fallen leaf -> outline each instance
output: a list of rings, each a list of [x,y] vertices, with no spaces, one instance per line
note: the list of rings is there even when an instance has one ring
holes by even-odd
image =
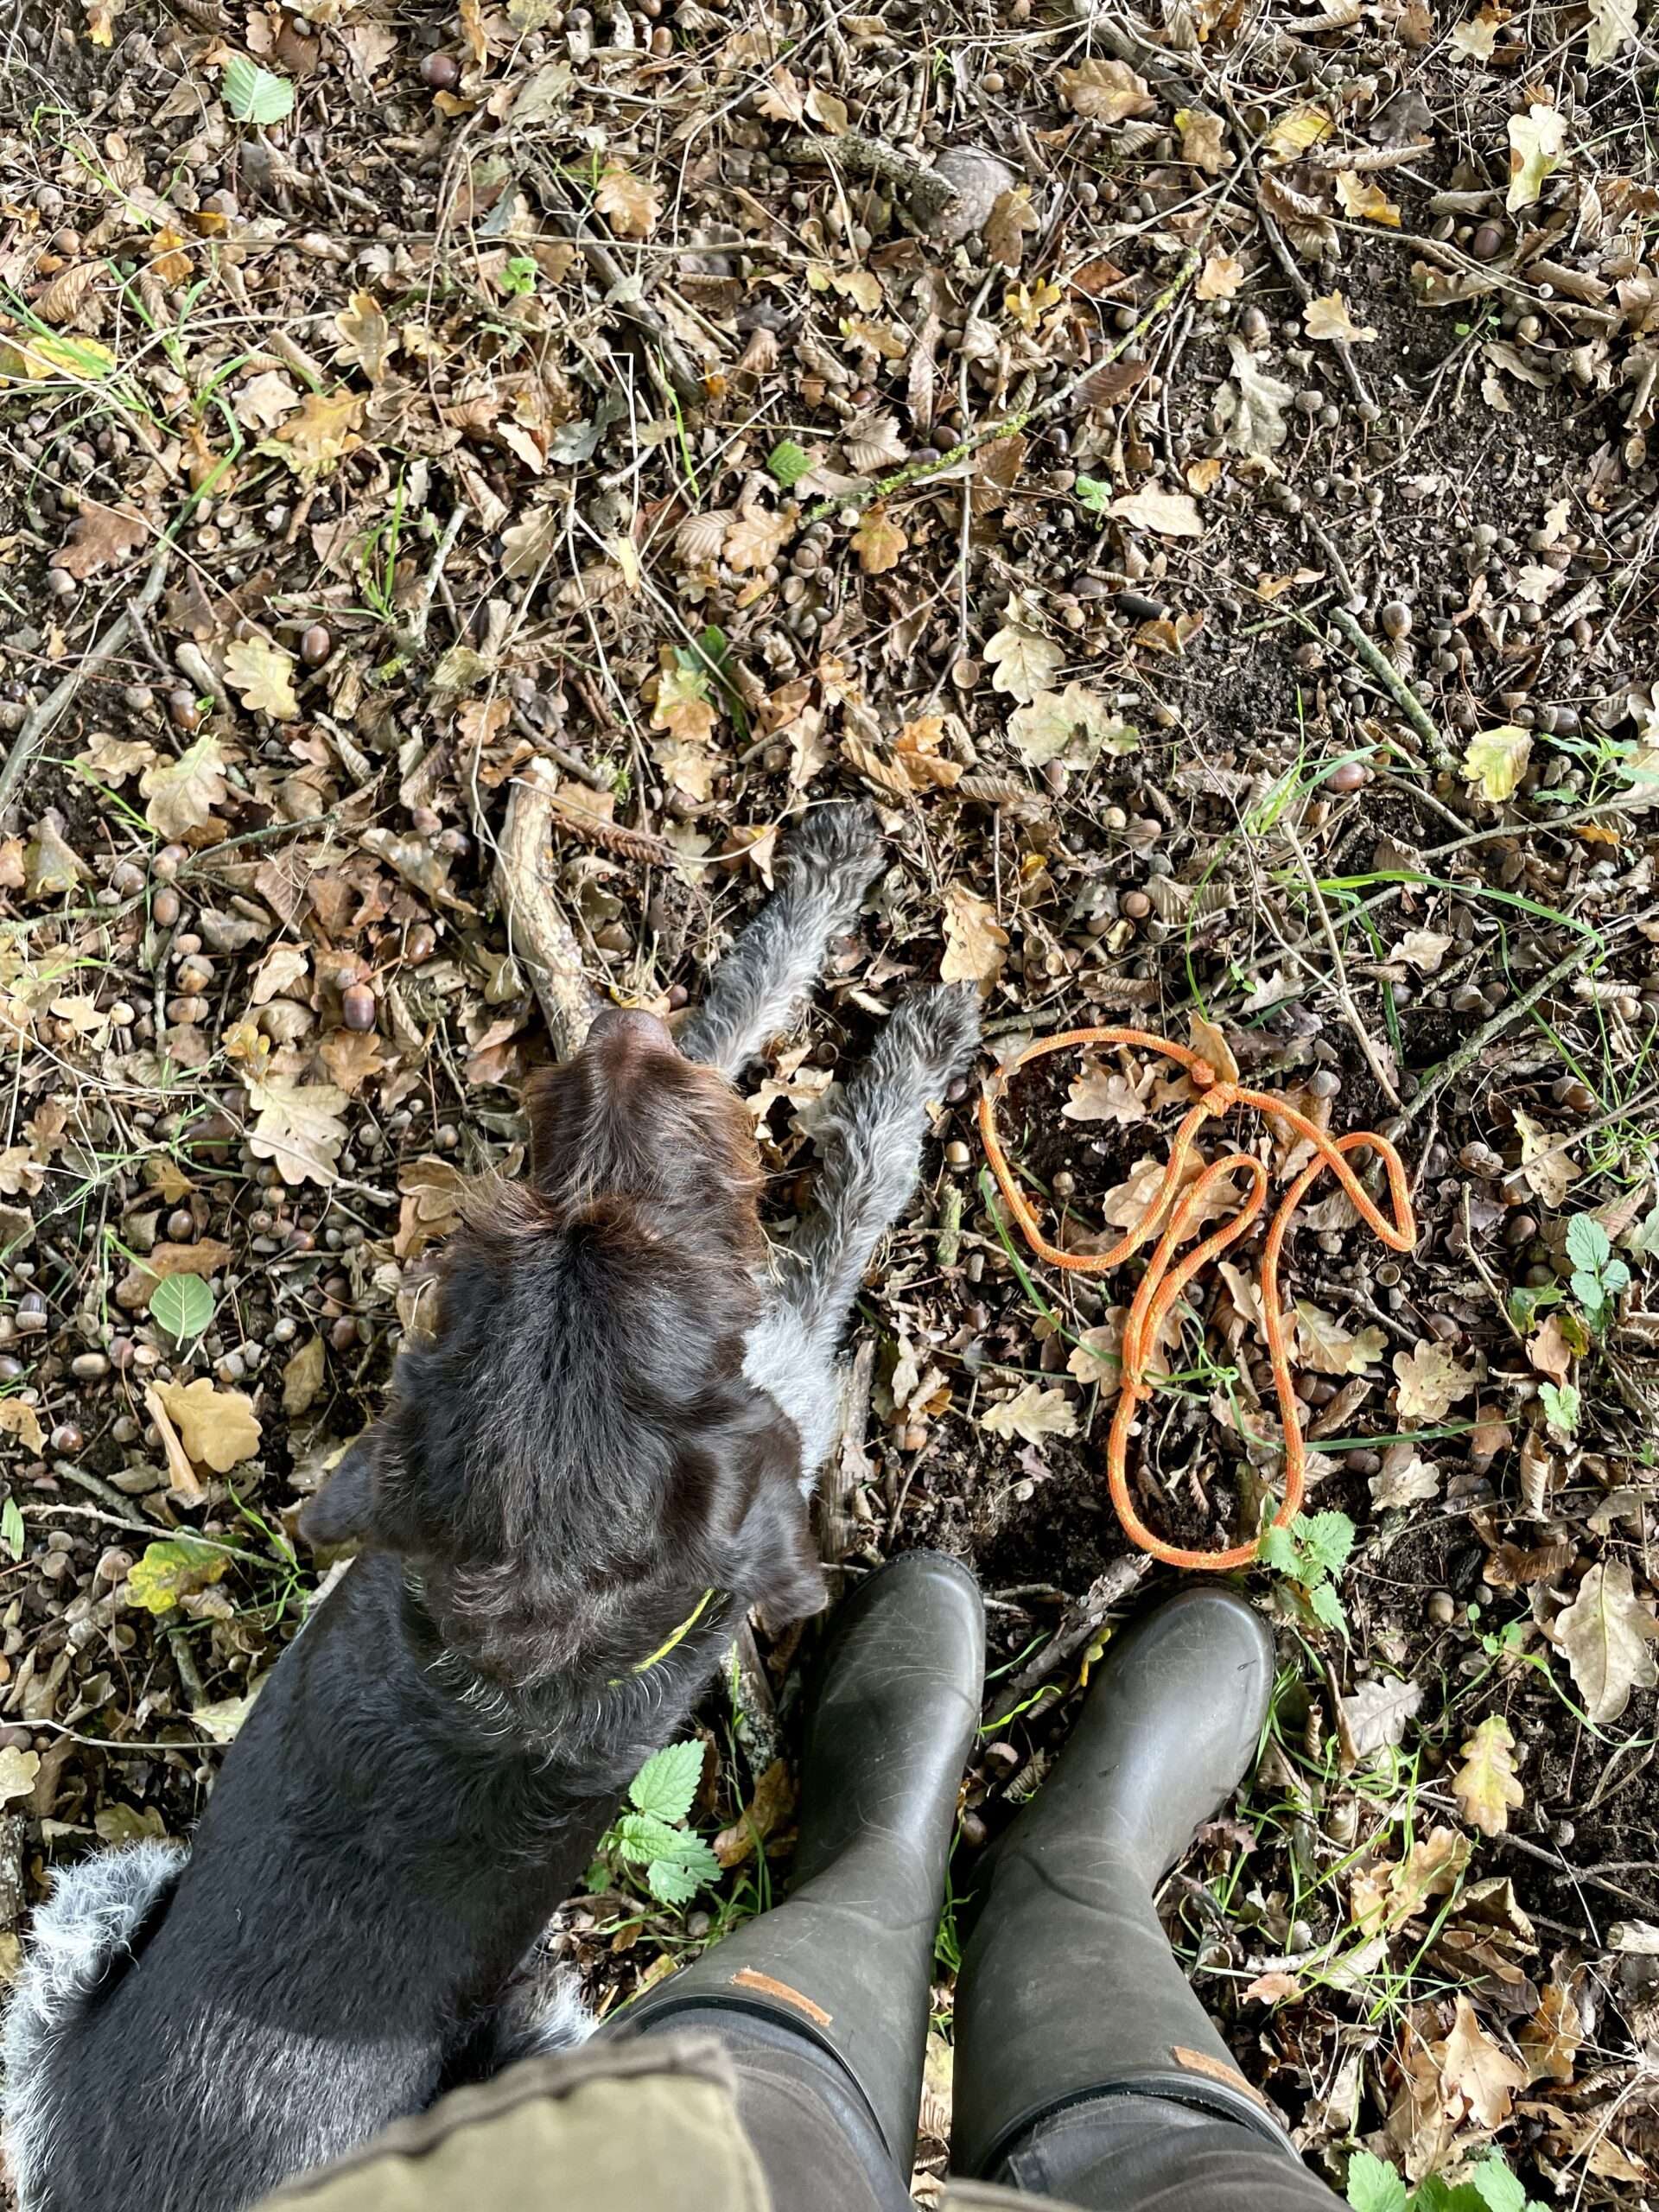
[[[227,795],[222,753],[218,739],[209,732],[196,739],[183,754],[144,770],[138,789],[146,800],[145,821],[165,837],[176,840],[206,826]]]
[[[1339,1376],[1360,1374],[1380,1362],[1388,1345],[1385,1333],[1374,1325],[1351,1334],[1332,1316],[1311,1301],[1299,1300],[1296,1304],[1298,1347],[1304,1363],[1319,1374]]]
[[[1402,208],[1389,200],[1374,178],[1351,170],[1338,170],[1335,180],[1338,200],[1344,211],[1351,219],[1373,221],[1389,227],[1400,228],[1402,219]]]
[[[257,635],[229,645],[224,656],[225,681],[242,696],[244,705],[250,712],[263,712],[281,721],[298,718],[299,706],[292,684],[296,662],[292,655]]]
[[[1533,2081],[1546,2077],[1564,2087],[1573,2082],[1575,2056],[1585,2037],[1578,2005],[1568,1986],[1554,1980],[1541,1993],[1537,2012],[1520,2028],[1518,2041]]]
[[[0,1804],[7,1804],[28,1798],[33,1793],[41,1767],[41,1756],[33,1751],[10,1745],[0,1751]]]
[[[1027,1383],[1014,1396],[997,1404],[981,1417],[980,1426],[988,1432],[1007,1440],[1016,1435],[1028,1443],[1038,1446],[1048,1436],[1070,1437],[1076,1433],[1077,1422],[1074,1405],[1062,1389],[1046,1389],[1035,1383]]]
[[[1300,103],[1284,111],[1274,121],[1262,141],[1266,150],[1277,162],[1288,162],[1305,153],[1331,134],[1334,124],[1324,107],[1310,103]]]
[[[124,741],[106,732],[92,733],[86,750],[76,756],[78,765],[86,767],[99,781],[110,785],[118,785],[132,775],[154,763],[158,757],[153,746],[143,741]]]
[[[1555,106],[1534,102],[1525,115],[1511,115],[1508,127],[1510,178],[1505,206],[1513,213],[1536,203],[1546,179],[1560,165],[1565,155],[1567,134],[1565,118]]]
[[[356,434],[365,405],[362,397],[343,387],[330,396],[311,391],[305,395],[300,412],[283,422],[263,450],[270,451],[287,462],[302,480],[312,480],[324,474],[363,442]]]
[[[1463,2100],[1469,2118],[1484,2129],[1497,2130],[1509,2119],[1515,2094],[1527,2085],[1526,2069],[1510,2057],[1483,2031],[1466,1996],[1457,1994],[1454,2025],[1443,2044],[1437,2047],[1443,2088]]]
[[[1281,1969],[1274,1969],[1257,1976],[1242,1993],[1245,2000],[1272,2004],[1299,1999],[1303,1993],[1297,1975]]]
[[[1478,789],[1482,797],[1496,804],[1513,796],[1528,768],[1532,744],[1531,733],[1514,726],[1502,726],[1471,738],[1465,753],[1462,770],[1466,781]]]
[[[1009,740],[1023,761],[1036,767],[1058,758],[1079,768],[1091,766],[1103,753],[1122,756],[1137,750],[1138,732],[1116,716],[1105,700],[1080,682],[1072,681],[1062,691],[1043,690],[1012,713],[1007,725]]]
[[[738,573],[762,570],[772,564],[795,525],[793,512],[772,512],[753,504],[745,506],[726,533],[723,549],[724,560]]]
[[[15,1397],[0,1397],[0,1433],[16,1437],[28,1452],[38,1454],[44,1451],[46,1440],[35,1407]]]
[[[1150,113],[1157,105],[1147,83],[1122,60],[1090,57],[1075,67],[1060,69],[1057,79],[1062,99],[1076,114],[1095,120],[1114,123]]]
[[[1121,1386],[1122,1371],[1122,1344],[1128,1308],[1109,1308],[1105,1323],[1081,1332],[1067,1359],[1067,1371],[1080,1382],[1099,1388],[1107,1396],[1116,1393]]]
[[[613,163],[604,170],[595,188],[592,204],[595,212],[606,217],[615,234],[622,238],[643,239],[650,236],[661,215],[663,201],[662,191],[654,182],[641,179]]]
[[[1196,1014],[1189,1020],[1189,1046],[1205,1062],[1219,1082],[1236,1084],[1241,1078],[1241,1069],[1227,1036],[1219,1026]]]
[[[1159,535],[1178,537],[1203,537],[1205,528],[1194,499],[1189,493],[1172,493],[1148,488],[1113,500],[1108,512],[1114,517]]]
[[[1439,1470],[1405,1446],[1395,1446],[1384,1455],[1382,1469],[1370,1479],[1369,1488],[1372,1506],[1378,1510],[1402,1508],[1433,1500],[1440,1495],[1441,1478]]]
[[[306,1413],[322,1390],[326,1375],[326,1351],[321,1335],[311,1337],[285,1363],[283,1369],[283,1412],[290,1420]]]
[[[191,1460],[223,1473],[251,1457],[259,1447],[262,1434],[250,1397],[241,1391],[219,1389],[208,1378],[198,1378],[187,1385],[174,1381],[149,1386],[177,1429]]]
[[[904,531],[887,518],[883,503],[876,502],[867,511],[849,541],[865,574],[882,574],[897,566],[910,543]]]
[[[229,1567],[229,1555],[221,1547],[212,1545],[188,1533],[150,1542],[129,1571],[125,1590],[128,1603],[161,1617],[173,1611],[183,1598],[220,1580]]]
[[[1061,1110],[1064,1117],[1078,1122],[1110,1122],[1121,1127],[1147,1119],[1149,1108],[1131,1078],[1121,1071],[1096,1059],[1086,1059],[1071,1084],[1068,1097]]]
[[[289,1077],[250,1076],[247,1085],[250,1105],[257,1117],[247,1140],[257,1157],[273,1160],[283,1182],[292,1186],[308,1179],[325,1188],[338,1180],[336,1160],[347,1132],[340,1116],[347,1103],[345,1093],[330,1084],[308,1084]]]
[[[1181,138],[1181,158],[1208,175],[1222,175],[1232,164],[1232,158],[1224,143],[1224,126],[1220,117],[1204,110],[1180,109],[1173,118]]]
[[[268,950],[249,982],[249,1004],[261,1007],[277,998],[297,995],[298,987],[304,983],[309,970],[309,952],[305,947],[289,943],[278,943]]]
[[[1472,1393],[1478,1379],[1472,1371],[1465,1368],[1449,1346],[1427,1339],[1408,1352],[1396,1352],[1391,1364],[1397,1382],[1396,1410],[1400,1420],[1408,1424],[1433,1424],[1443,1421],[1453,1402]]]
[[[1307,333],[1313,339],[1352,344],[1375,341],[1379,334],[1375,327],[1354,324],[1342,292],[1338,289],[1311,299],[1304,310],[1303,321]]]
[[[270,370],[255,376],[234,395],[232,404],[237,418],[246,428],[260,432],[270,431],[302,404],[302,395],[289,378],[277,371]]]
[[[1635,1690],[1653,1688],[1659,1678],[1653,1647],[1659,1624],[1637,1598],[1630,1568],[1621,1560],[1593,1565],[1585,1575],[1573,1602],[1555,1618],[1554,1638],[1564,1653],[1591,1721],[1599,1725],[1619,1719]]]
[[[1236,296],[1247,274],[1243,263],[1232,254],[1213,252],[1207,256],[1195,283],[1195,295],[1198,299],[1207,301],[1229,301]]]
[[[1396,955],[1427,975],[1437,972],[1454,941],[1451,937],[1433,931],[1419,931],[1407,933],[1395,949]]]
[[[1448,36],[1448,45],[1452,52],[1464,59],[1486,63],[1491,60],[1501,22],[1499,16],[1483,10],[1478,16],[1453,27]]]
[[[1228,344],[1233,366],[1231,379],[1221,386],[1215,399],[1216,412],[1224,427],[1228,450],[1262,459],[1278,449],[1290,435],[1285,410],[1294,397],[1294,388],[1257,366],[1247,344],[1236,335],[1229,335]]]
[[[974,981],[983,994],[988,994],[1002,971],[1009,933],[997,923],[995,907],[958,883],[950,883],[945,890],[944,928],[945,950],[940,969],[942,981]]]
[[[1052,680],[1065,658],[1063,650],[1050,640],[1014,624],[1004,624],[987,640],[984,657],[992,667],[992,687],[1027,704],[1052,688]]]
[[[1552,1207],[1560,1207],[1578,1175],[1577,1166],[1563,1138],[1557,1133],[1546,1129],[1531,1116],[1517,1109],[1512,1110],[1513,1123],[1521,1139],[1523,1178],[1537,1197]]]
[[[1567,1381],[1575,1353],[1567,1337],[1560,1315],[1551,1313],[1527,1343],[1529,1361],[1535,1370],[1560,1383]]]
[[[336,363],[360,368],[372,384],[379,384],[385,376],[389,355],[395,343],[388,319],[369,290],[362,289],[354,293],[347,308],[333,319],[340,341],[334,356]]]
[[[1401,1745],[1408,1721],[1418,1713],[1424,1693],[1420,1684],[1397,1678],[1380,1678],[1363,1683],[1340,1701],[1353,1756],[1363,1760],[1386,1747]]]
[[[1592,65],[1600,65],[1615,58],[1626,45],[1635,41],[1639,34],[1634,0],[1589,0],[1589,20],[1586,29],[1586,58]]]
[[[143,518],[128,508],[111,507],[83,495],[66,545],[52,556],[52,565],[84,582],[102,569],[123,563],[149,535]]]
[[[1510,1811],[1525,1803],[1524,1791],[1516,1776],[1512,1755],[1516,1740],[1505,1719],[1495,1714],[1484,1720],[1462,1746],[1460,1755],[1464,1764],[1452,1777],[1450,1787],[1461,1805],[1465,1820],[1484,1835],[1493,1836],[1508,1831]]]

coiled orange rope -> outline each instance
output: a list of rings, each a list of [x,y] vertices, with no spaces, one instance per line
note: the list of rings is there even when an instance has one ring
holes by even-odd
[[[1247,1565],[1257,1555],[1257,1539],[1221,1551],[1198,1552],[1168,1544],[1144,1525],[1130,1497],[1128,1476],[1128,1438],[1139,1409],[1154,1393],[1147,1370],[1164,1319],[1193,1277],[1244,1234],[1263,1208],[1268,1185],[1268,1171],[1255,1157],[1239,1151],[1206,1165],[1182,1192],[1191,1147],[1207,1121],[1222,1119],[1237,1107],[1249,1108],[1286,1123],[1315,1147],[1315,1157],[1294,1177],[1269,1225],[1260,1270],[1262,1312],[1284,1440],[1284,1494],[1274,1525],[1287,1526],[1300,1509],[1305,1488],[1306,1455],[1279,1294],[1279,1268],[1285,1241],[1306,1192],[1328,1167],[1367,1226],[1395,1252],[1410,1251],[1417,1235],[1403,1164],[1393,1145],[1377,1134],[1359,1131],[1333,1141],[1284,1099],[1224,1080],[1196,1051],[1131,1028],[1091,1027],[1030,1043],[988,1080],[978,1107],[979,1128],[995,1179],[1029,1246],[1043,1259],[1063,1270],[1096,1274],[1115,1270],[1147,1243],[1176,1200],[1135,1295],[1123,1332],[1122,1386],[1108,1443],[1108,1473],[1112,1500],[1125,1531],[1140,1548],[1181,1568],[1222,1571]],[[1137,1048],[1180,1064],[1199,1096],[1175,1133],[1164,1178],[1141,1221],[1107,1252],[1065,1251],[1048,1242],[1009,1166],[997,1133],[996,1109],[1014,1072],[1037,1058],[1090,1044]],[[1213,1187],[1237,1173],[1248,1179],[1249,1191],[1238,1212],[1178,1262],[1174,1257]],[[1394,1217],[1388,1219],[1364,1191],[1344,1156],[1357,1150],[1371,1150],[1384,1162]]]

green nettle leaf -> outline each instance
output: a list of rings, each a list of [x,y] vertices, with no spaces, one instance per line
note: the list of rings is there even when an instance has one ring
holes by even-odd
[[[779,442],[768,457],[766,466],[782,488],[788,491],[809,473],[812,465],[809,455],[797,442],[786,438]]]
[[[212,1321],[215,1310],[215,1301],[207,1281],[198,1276],[181,1274],[165,1278],[158,1283],[150,1299],[149,1317],[179,1345],[192,1342],[202,1334]]]
[[[1355,2151],[1349,2164],[1346,2183],[1347,2201],[1355,2212],[1406,2212],[1407,2190],[1404,2179],[1393,2166],[1363,2149]]]
[[[0,1542],[14,1561],[22,1560],[26,1541],[26,1529],[21,1508],[16,1497],[8,1496],[0,1514]]]
[[[1311,1592],[1309,1598],[1310,1609],[1319,1622],[1347,1637],[1347,1618],[1339,1596],[1334,1586],[1328,1583],[1321,1583]]]
[[[283,123],[290,116],[296,101],[294,83],[268,71],[245,55],[237,54],[225,67],[220,93],[228,113],[238,122],[264,127]]]
[[[701,1741],[696,1739],[667,1747],[651,1757],[628,1789],[631,1802],[639,1813],[669,1823],[683,1821],[691,1808],[702,1776],[705,1750]]]
[[[1276,1524],[1268,1528],[1261,1539],[1258,1554],[1263,1564],[1283,1574],[1293,1575],[1297,1572],[1299,1564],[1296,1550],[1288,1529]]]
[[[1526,2212],[1528,2196],[1523,2183],[1510,2171],[1501,2155],[1493,2152],[1471,2171],[1470,2183],[1489,2212]]]
[[[688,1904],[695,1896],[699,1885],[697,1878],[689,1869],[667,1860],[654,1860],[646,1866],[645,1878],[648,1889],[658,1902],[674,1906]]]
[[[1600,1272],[1612,1255],[1611,1243],[1603,1225],[1592,1215],[1577,1215],[1569,1221],[1565,1239],[1567,1253],[1574,1268],[1596,1274]]]
[[[657,1858],[674,1859],[684,1837],[684,1832],[646,1815],[626,1814],[620,1815],[611,1833],[617,1850],[631,1863],[644,1865]]]
[[[1299,1516],[1293,1526],[1293,1533],[1323,1573],[1333,1579],[1341,1573],[1351,1553],[1357,1533],[1355,1524],[1346,1515],[1338,1511],[1325,1511],[1311,1516]]]

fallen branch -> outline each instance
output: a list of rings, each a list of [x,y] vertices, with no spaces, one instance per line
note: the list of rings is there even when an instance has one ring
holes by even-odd
[[[1386,655],[1364,632],[1348,607],[1333,604],[1331,617],[1366,666],[1389,692],[1416,734],[1422,739],[1432,766],[1438,771],[1454,771],[1456,756],[1440,729]]]
[[[819,501],[803,517],[803,527],[821,522],[849,511],[858,512],[878,499],[887,499],[916,483],[944,475],[988,445],[1021,434],[1029,425],[1062,410],[1102,367],[1121,358],[1173,303],[1203,265],[1201,253],[1188,251],[1174,276],[1137,323],[1087,368],[1043,399],[969,435],[934,460],[911,461],[885,477],[871,480]]]
[[[837,137],[793,141],[782,149],[781,157],[786,164],[839,167],[855,174],[872,176],[907,195],[922,215],[931,220],[944,213],[960,195],[948,180],[897,147],[854,130]]]
[[[1112,1562],[1080,1599],[1074,1601],[1055,1634],[1010,1681],[994,1686],[983,1708],[983,1721],[988,1725],[1000,1714],[1010,1714],[1035,1690],[1095,1638],[1111,1610],[1131,1595],[1153,1567],[1149,1554],[1131,1553]]]
[[[569,1058],[581,1047],[588,1028],[605,1002],[583,975],[581,947],[549,881],[549,850],[556,804],[550,767],[536,760],[512,781],[493,878],[507,924],[511,948],[529,975],[558,1058]]]
[[[84,683],[122,648],[141,626],[159,597],[172,547],[171,538],[164,536],[158,544],[143,582],[129,608],[101,638],[90,645],[73,667],[27,717],[0,772],[0,830],[7,826],[16,791],[41,744],[68,709]]]

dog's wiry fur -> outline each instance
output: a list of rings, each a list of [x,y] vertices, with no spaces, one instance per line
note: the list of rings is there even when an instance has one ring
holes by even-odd
[[[818,1207],[772,1274],[755,1211],[760,1173],[750,1123],[730,1079],[790,1019],[879,864],[863,812],[839,806],[810,816],[783,862],[779,892],[739,941],[675,1050],[649,1022],[611,1017],[574,1059],[531,1086],[529,1179],[486,1196],[448,1248],[432,1333],[400,1357],[387,1413],[308,1511],[314,1535],[361,1537],[364,1553],[281,1660],[228,1758],[189,1856],[147,1846],[72,1868],[42,1910],[5,2030],[9,2150],[23,2212],[106,2212],[142,2203],[175,2212],[234,2212],[293,2174],[357,2145],[461,2075],[575,2032],[569,1989],[526,1961],[634,1771],[683,1724],[747,1606],[782,1624],[823,1602],[807,1501],[836,1421],[837,1337],[876,1242],[914,1187],[926,1109],[974,1049],[977,1002],[957,989],[923,991],[903,1003],[824,1129]],[[710,1590],[718,1594],[671,1651],[646,1667]]]

